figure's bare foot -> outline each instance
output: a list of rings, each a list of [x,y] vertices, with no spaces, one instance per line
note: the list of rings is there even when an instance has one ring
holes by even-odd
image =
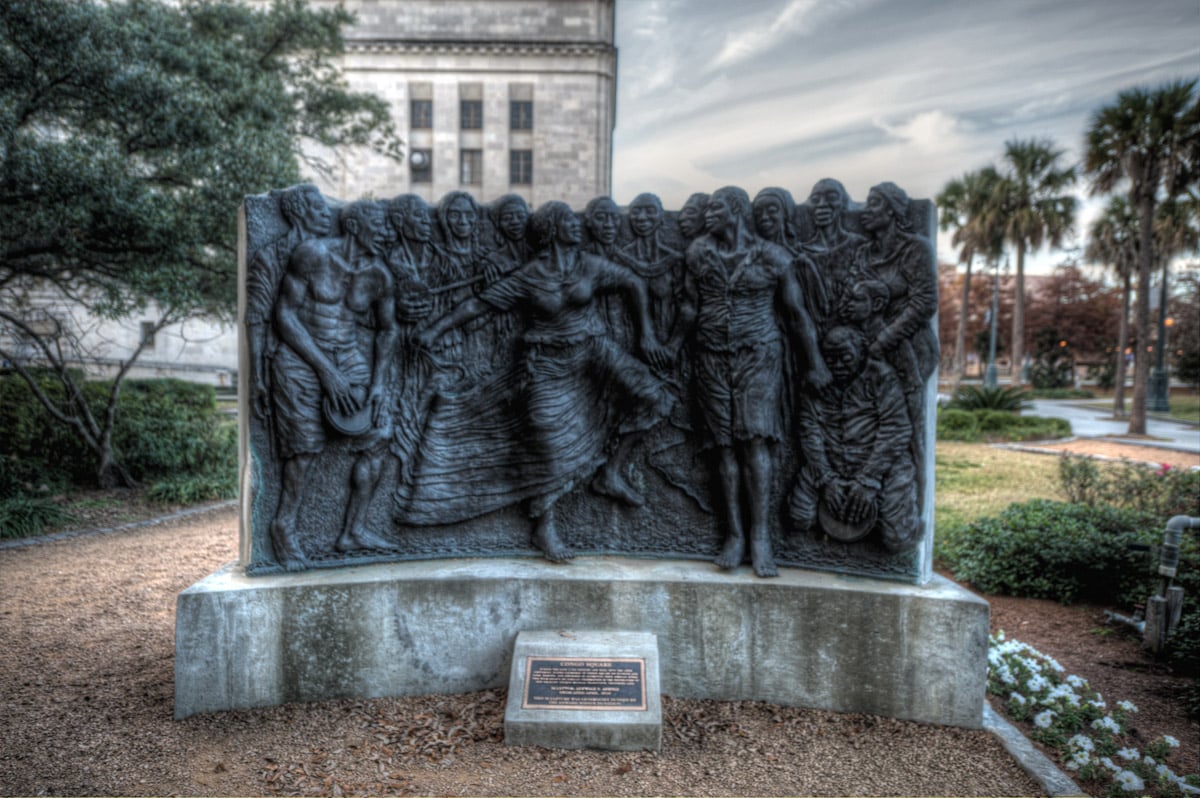
[[[553,517],[550,511],[535,519],[535,525],[532,538],[534,545],[542,551],[547,560],[556,563],[565,563],[575,556],[574,552],[560,540]]]
[[[335,549],[339,552],[348,552],[367,549],[389,549],[394,547],[393,543],[363,527],[354,527],[344,531],[339,537],[335,544]]]
[[[745,550],[744,536],[740,532],[728,535],[721,552],[714,561],[717,566],[723,569],[729,570],[737,568],[743,561]]]
[[[277,522],[271,525],[271,538],[276,560],[287,572],[294,572],[304,570],[310,566],[309,561],[281,524]]]
[[[757,535],[751,544],[751,555],[753,567],[757,577],[778,577],[778,571],[774,560],[772,546],[769,537]]]
[[[592,489],[598,493],[618,500],[632,507],[642,507],[645,503],[644,497],[633,489],[618,470],[605,465],[596,476],[591,485]]]

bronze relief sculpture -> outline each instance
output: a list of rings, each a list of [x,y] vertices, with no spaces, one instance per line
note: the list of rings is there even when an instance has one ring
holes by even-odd
[[[654,193],[639,194],[626,209],[601,196],[580,212],[553,201],[534,210],[513,194],[484,206],[466,192],[451,192],[433,207],[416,195],[341,203],[307,185],[246,199],[245,345],[248,349],[249,442],[251,573],[448,556],[540,556],[562,564],[581,554],[706,559],[727,570],[747,565],[764,578],[789,565],[916,582],[928,577],[932,509],[926,497],[930,391],[937,364],[932,206],[882,182],[857,206],[839,182],[826,178],[798,206],[785,188],[766,188],[753,198],[736,186],[691,196],[679,211],[668,211]]]

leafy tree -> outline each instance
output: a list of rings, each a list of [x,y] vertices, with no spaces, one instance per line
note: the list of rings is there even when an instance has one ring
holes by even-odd
[[[1174,350],[1173,361],[1177,378],[1190,385],[1200,385],[1200,271],[1193,270],[1182,275],[1177,282],[1175,295],[1171,300],[1170,310],[1174,325],[1171,329],[1170,335]]]
[[[1197,98],[1196,80],[1171,82],[1155,89],[1140,87],[1121,92],[1115,102],[1098,110],[1086,135],[1084,168],[1091,181],[1091,191],[1095,194],[1111,192],[1123,183],[1127,184],[1128,201],[1138,218],[1139,233],[1137,297],[1135,305],[1135,334],[1140,342],[1149,341],[1151,324],[1149,300],[1156,248],[1154,222],[1160,202],[1195,190],[1200,169],[1200,102]],[[1129,428],[1130,434],[1146,434],[1146,397],[1150,363],[1143,346],[1139,346],[1135,361],[1134,385]]]
[[[954,372],[960,379],[965,367],[966,347],[966,330],[971,289],[972,266],[975,255],[981,254],[990,262],[999,257],[1003,244],[1002,234],[998,224],[994,199],[1000,176],[991,165],[978,171],[966,173],[962,177],[949,181],[935,200],[942,212],[939,223],[943,230],[954,228],[952,243],[960,248],[960,262],[967,264],[963,282],[954,351]]]
[[[1011,352],[1016,379],[1023,362],[1025,329],[1025,257],[1027,252],[1038,250],[1046,242],[1053,248],[1059,248],[1073,229],[1077,200],[1067,192],[1077,179],[1074,167],[1063,167],[1059,164],[1064,153],[1049,139],[1034,140],[1013,140],[1006,143],[1003,173],[995,188],[994,203],[1001,220],[1004,238],[1016,250],[1016,265]]]
[[[1103,214],[1093,222],[1090,228],[1085,255],[1089,260],[1102,262],[1114,269],[1122,283],[1122,303],[1118,326],[1118,340],[1115,354],[1113,414],[1117,417],[1125,414],[1126,351],[1129,346],[1128,320],[1132,289],[1131,283],[1137,260],[1137,219],[1125,197],[1113,196]]]
[[[158,309],[153,331],[200,313],[230,318],[236,306],[236,208],[244,195],[300,181],[300,149],[310,141],[327,147],[368,146],[398,160],[401,150],[385,103],[373,96],[350,93],[332,62],[343,50],[341,27],[353,20],[343,9],[309,10],[303,0],[277,0],[268,8],[253,8],[228,0],[113,0],[8,0],[0,5],[0,239],[0,323],[9,335],[0,349],[54,418],[71,429],[97,457],[99,484],[132,484],[111,442],[121,383],[146,343],[119,367],[106,403],[94,413],[67,365],[74,353],[70,330],[33,312],[48,301],[85,304],[94,315],[115,320],[147,307]],[[29,368],[50,367],[65,387],[61,402],[41,391]]]

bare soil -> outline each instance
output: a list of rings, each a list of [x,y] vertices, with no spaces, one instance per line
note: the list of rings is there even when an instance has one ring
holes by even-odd
[[[1164,465],[1183,469],[1200,468],[1200,454],[1148,445],[1138,445],[1099,439],[1082,438],[1061,442],[1033,443],[1024,448],[1033,448],[1050,452],[1083,455],[1112,460],[1126,460],[1160,466]]]
[[[904,795],[1035,795],[1040,790],[987,732],[921,725],[871,716],[831,713],[750,702],[726,703],[666,698],[663,751],[631,753],[554,751],[503,746],[503,691],[406,699],[349,700],[213,714],[172,720],[175,594],[237,556],[237,512],[225,506],[169,522],[0,550],[0,794],[7,795]],[[1109,701],[1130,700],[1140,708],[1134,725],[1146,740],[1167,732],[1183,742],[1173,764],[1180,774],[1200,771],[1200,727],[1185,717],[1178,695],[1185,681],[1142,650],[1136,640],[1103,624],[1102,608],[991,596],[992,626],[1058,659],[1068,671],[1087,678]]]

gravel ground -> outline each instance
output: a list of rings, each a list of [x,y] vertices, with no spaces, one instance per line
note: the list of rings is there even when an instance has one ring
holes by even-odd
[[[507,795],[1034,795],[1040,791],[988,732],[929,726],[870,716],[839,714],[761,704],[665,699],[664,747],[660,753],[571,752],[502,745],[503,691],[494,690],[460,696],[343,701],[204,715],[177,722],[172,719],[174,605],[176,593],[236,557],[237,525],[233,508],[224,508],[153,526],[0,551],[0,729],[0,793],[7,795],[337,795],[366,794]]]

